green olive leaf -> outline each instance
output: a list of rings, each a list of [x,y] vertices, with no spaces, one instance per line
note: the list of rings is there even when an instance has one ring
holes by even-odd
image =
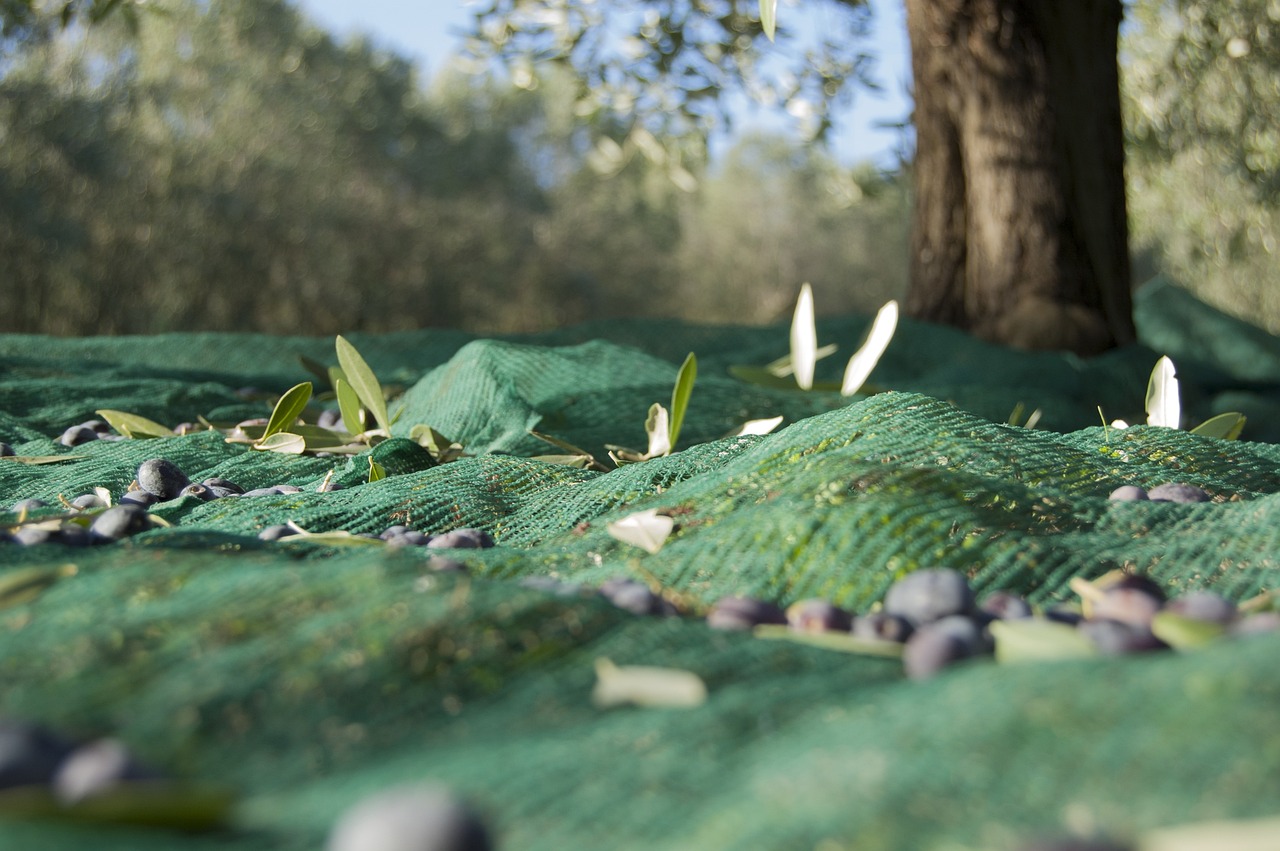
[[[103,409],[95,412],[99,417],[107,422],[116,431],[127,438],[134,439],[141,439],[167,437],[175,437],[176,433],[167,427],[141,416],[111,409]]]
[[[348,382],[342,377],[336,377],[334,383],[334,388],[344,426],[353,434],[362,433],[365,429],[363,410],[358,395]]]
[[[669,451],[676,446],[694,384],[696,380],[697,370],[697,360],[695,354],[691,352],[687,356],[678,373],[675,385],[673,389],[668,427],[668,437]]]
[[[1189,431],[1194,434],[1226,440],[1237,440],[1246,424],[1246,418],[1243,414],[1236,412],[1228,412],[1212,417]]]
[[[1151,633],[1173,648],[1180,650],[1196,649],[1220,639],[1226,632],[1226,628],[1223,624],[1190,618],[1168,611],[1160,611],[1152,618]]]
[[[376,461],[371,457],[369,457],[369,468],[368,481],[371,483],[387,478],[387,473],[385,467]]]
[[[784,376],[776,375],[767,368],[747,365],[731,365],[728,369],[729,374],[733,377],[745,382],[772,389],[787,390],[795,391],[801,389],[793,375],[789,373]],[[815,382],[811,384],[809,389],[816,392],[839,392],[841,388],[840,384],[833,382]],[[870,385],[863,385],[866,392],[871,392]]]
[[[51,455],[47,456],[0,456],[0,462],[10,462],[28,465],[40,465],[58,463],[66,461],[72,461],[81,460],[86,456],[66,455]]]
[[[275,406],[263,433],[263,439],[268,438],[294,425],[305,409],[314,389],[310,381],[298,384],[291,388],[282,395]]]
[[[573,455],[551,454],[549,455],[543,455],[531,456],[530,460],[539,461],[564,466],[568,466],[580,469],[588,469],[594,462],[594,458],[588,455]]]
[[[1005,663],[1085,658],[1097,655],[1097,650],[1087,635],[1070,625],[1043,618],[1021,618],[1017,619],[993,621],[988,628],[995,640],[995,657],[998,662]]]
[[[373,415],[379,427],[385,431],[390,430],[386,402],[381,385],[367,363],[351,343],[339,335],[336,339],[336,350],[339,362],[349,384],[355,391],[361,402]]]
[[[237,796],[231,789],[218,785],[202,783],[198,784],[165,780],[120,782],[86,799],[69,805],[62,804],[47,789],[40,787],[18,787],[0,792],[0,817],[35,818],[101,824],[122,824],[169,829],[199,831],[213,829],[226,822]]]
[[[0,573],[0,609],[28,603],[36,598],[60,579],[74,574],[77,570],[72,564],[59,567],[32,567],[10,570]]]
[[[305,438],[301,435],[289,432],[279,432],[261,439],[252,444],[252,448],[259,450],[274,452],[282,454],[302,455],[307,449],[307,443]]]
[[[859,638],[847,633],[835,632],[799,632],[786,625],[776,624],[757,625],[752,631],[756,637],[768,639],[786,640],[830,650],[861,655],[889,658],[900,658],[904,647],[900,642]]]

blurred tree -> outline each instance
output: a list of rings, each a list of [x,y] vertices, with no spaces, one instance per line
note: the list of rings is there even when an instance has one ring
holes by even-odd
[[[1135,249],[1152,254],[1159,266],[1210,303],[1280,333],[1280,270],[1276,265],[1277,235],[1280,231],[1280,4],[1272,0],[1134,0],[1124,38],[1126,118]]]
[[[1095,352],[1133,339],[1117,59],[1122,0],[905,0],[916,91],[915,209],[907,306],[914,315],[967,328],[985,337],[1019,345]],[[818,50],[794,54],[779,83],[770,85],[760,67],[762,26],[755,12],[759,0],[615,0],[609,4],[568,0],[492,0],[476,13],[471,49],[479,58],[500,57],[509,63],[516,84],[532,82],[535,63],[547,59],[572,68],[581,80],[580,111],[607,109],[634,117],[636,130],[681,139],[704,133],[727,114],[723,95],[736,89],[784,103],[791,114],[807,119],[816,137],[829,127],[830,104],[846,94],[848,81],[866,81],[870,58],[855,47],[868,31],[869,12],[862,0],[834,0],[828,5],[848,12],[819,37]],[[676,156],[671,172],[681,180],[683,160]]]

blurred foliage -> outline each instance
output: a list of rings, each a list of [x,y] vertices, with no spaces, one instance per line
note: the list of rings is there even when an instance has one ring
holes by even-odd
[[[860,183],[817,153],[771,155],[752,166],[732,164],[677,187],[663,149],[603,114],[583,120],[565,94],[573,80],[547,75],[536,91],[521,91],[487,76],[448,72],[424,87],[408,62],[357,40],[339,45],[281,0],[231,0],[214,4],[172,0],[147,5],[165,14],[146,15],[135,34],[122,16],[21,43],[0,74],[0,280],[0,330],[67,334],[145,332],[186,328],[315,333],[444,325],[482,331],[528,330],[611,315],[669,315],[714,321],[771,319],[800,281],[777,274],[810,274],[816,284],[843,284],[878,257],[897,268],[905,254],[858,256],[840,230],[874,219],[887,229],[905,228],[905,203],[859,200]],[[752,230],[764,191],[795,201],[791,231],[775,231],[757,247],[768,255],[753,262]],[[782,291],[743,310],[738,295]]]
[[[407,61],[357,39],[339,44],[281,0],[150,0],[139,15],[112,14],[86,28],[93,3],[79,4],[65,29],[56,2],[43,17],[12,17],[23,2],[0,0],[6,34],[0,71],[0,332],[121,333],[193,328],[318,334],[440,325],[485,332],[523,331],[609,316],[661,315],[716,322],[785,321],[801,281],[812,281],[825,312],[871,311],[905,288],[909,209],[908,178],[838,165],[819,148],[765,136],[745,137],[709,167],[698,135],[667,138],[630,114],[583,106],[581,80],[562,67],[512,82],[463,64],[449,67],[426,85]],[[1122,50],[1129,143],[1129,197],[1138,273],[1163,269],[1214,305],[1280,332],[1280,276],[1275,262],[1280,196],[1280,55],[1272,34],[1280,24],[1280,0],[1134,0]],[[746,26],[743,37],[759,38],[751,9],[726,2],[686,8],[685,23],[719,9],[718,26]],[[624,9],[674,9],[676,0],[639,4]]]
[[[568,70],[575,81],[575,111],[584,116],[604,111],[633,118],[635,126],[668,143],[691,136],[706,136],[731,118],[725,93],[740,91],[761,104],[781,106],[799,120],[811,138],[821,138],[831,127],[832,108],[849,98],[851,81],[875,89],[872,54],[856,47],[869,41],[872,11],[865,0],[822,0],[817,5],[828,12],[821,30],[800,35],[784,15],[773,44],[766,41],[759,16],[759,0],[612,0],[600,3],[577,0],[488,0],[477,7],[468,48],[473,59],[483,67],[495,59],[504,62],[517,86],[534,87],[547,63]]]
[[[1135,251],[1153,267],[1162,268],[1213,305],[1280,333],[1280,272],[1276,268],[1276,241],[1280,231],[1280,0],[1137,0],[1130,6],[1122,53],[1125,103],[1129,137],[1129,200]]]

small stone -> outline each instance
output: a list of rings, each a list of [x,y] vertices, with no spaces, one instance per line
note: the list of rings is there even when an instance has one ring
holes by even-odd
[[[49,504],[43,500],[32,498],[18,501],[10,507],[10,511],[16,514],[24,511],[29,512],[49,507]]]

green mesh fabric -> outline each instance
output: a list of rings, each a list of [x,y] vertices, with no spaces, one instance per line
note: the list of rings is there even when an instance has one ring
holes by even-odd
[[[404,386],[394,438],[373,450],[389,478],[368,484],[368,459],[280,456],[226,443],[218,433],[59,447],[59,432],[109,406],[167,422],[265,416],[270,404],[239,389],[277,393],[308,377],[298,356],[332,364],[332,340],[215,335],[79,340],[0,336],[0,436],[26,455],[69,455],[62,464],[0,463],[0,506],[31,496],[54,502],[102,486],[118,497],[143,459],[168,457],[194,477],[220,475],[248,487],[295,483],[301,494],[201,502],[188,497],[152,509],[172,526],[92,549],[0,545],[0,578],[41,570],[38,595],[1,601],[0,715],[37,720],[73,736],[115,735],[167,772],[236,789],[240,797],[228,830],[199,836],[143,828],[0,819],[0,847],[44,849],[318,849],[339,811],[375,790],[429,779],[449,784],[479,805],[505,848],[840,849],[1002,848],[1023,836],[1092,824],[1120,836],[1185,821],[1273,814],[1280,767],[1278,636],[1224,642],[1193,653],[1006,666],[976,661],[923,683],[904,680],[899,663],[707,628],[696,613],[724,594],[751,594],[783,603],[817,595],[860,611],[881,599],[892,580],[920,566],[947,565],[967,571],[979,592],[1006,588],[1045,603],[1068,598],[1067,580],[1123,567],[1147,571],[1173,592],[1208,587],[1239,600],[1276,586],[1280,573],[1280,447],[1263,441],[1274,425],[1252,421],[1243,442],[1222,442],[1162,428],[1104,429],[1095,410],[1140,421],[1146,378],[1159,352],[1174,356],[1194,418],[1231,398],[1267,399],[1276,375],[1255,355],[1232,376],[1229,356],[1163,341],[1094,359],[1016,354],[937,328],[905,323],[872,380],[894,390],[855,400],[747,386],[726,374],[730,364],[762,364],[785,352],[786,328],[745,329],[640,321],[596,324],[520,339],[482,340],[442,331],[351,338],[385,383]],[[694,350],[701,366],[678,453],[605,473],[550,464],[531,456],[555,450],[528,434],[535,428],[602,455],[608,442],[643,448],[647,406],[668,399],[677,364]],[[428,549],[258,541],[259,529],[289,520],[311,531],[377,532],[396,522],[433,532],[473,525],[491,531],[499,546],[465,553],[468,576],[433,573]],[[697,709],[596,708],[590,698],[597,659],[693,670],[708,684],[709,700]],[[635,618],[589,593],[559,595],[520,586],[518,579],[545,575],[593,586],[620,574],[662,584],[687,609],[684,618]],[[646,508],[675,517],[677,531],[656,555],[613,540],[607,523]],[[1108,502],[1118,484],[1197,483],[1215,498],[1201,505]],[[435,467],[405,435],[422,422],[465,444],[473,456]],[[722,437],[746,419],[783,414],[787,425],[768,437]],[[865,318],[828,320],[821,338],[857,344]],[[1181,324],[1196,320],[1185,302],[1141,301],[1145,328],[1171,303]],[[1016,404],[1045,411],[1037,431],[1001,424]],[[1252,335],[1250,346],[1280,362],[1280,342]],[[347,489],[316,493],[326,475]]]

